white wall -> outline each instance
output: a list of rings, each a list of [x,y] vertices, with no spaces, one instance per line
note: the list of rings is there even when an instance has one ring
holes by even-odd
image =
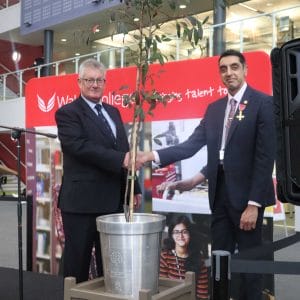
[[[25,126],[25,99],[26,98],[22,97],[16,99],[4,101],[0,101],[0,126],[15,127],[19,127],[24,128]],[[0,127],[0,131],[6,130],[1,128]]]
[[[1,19],[0,26],[0,34],[3,33],[16,29],[20,27],[20,25],[21,15],[20,17],[21,12],[20,7],[21,9],[21,4],[20,2],[15,5],[9,7],[5,9],[0,10],[0,21]]]

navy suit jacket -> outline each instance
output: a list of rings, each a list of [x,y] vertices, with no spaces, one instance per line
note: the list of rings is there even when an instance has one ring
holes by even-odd
[[[128,139],[121,118],[119,111],[113,106],[103,103],[104,107],[116,125],[116,141],[108,134],[103,123],[82,98],[80,97],[71,103],[63,106],[57,110],[55,117],[58,128],[58,136],[60,140],[63,154],[63,179],[58,201],[58,205],[62,211],[76,213],[109,213],[122,211],[127,171],[122,166],[126,152],[129,150]],[[136,192],[139,193],[139,187],[136,185]]]
[[[274,188],[272,174],[275,156],[275,134],[273,101],[271,97],[253,89],[248,86],[241,100],[240,105],[245,105],[243,112],[244,117],[240,122],[236,117],[239,111],[239,107],[232,122],[225,147],[223,166],[227,191],[230,203],[238,210],[244,210],[249,200],[259,203],[264,207],[275,204]],[[159,157],[162,165],[167,165],[173,162],[188,158],[193,155],[205,145],[207,145],[207,169],[206,173],[209,184],[209,196],[210,206],[212,210],[216,195],[219,160],[219,151],[221,147],[225,111],[228,97],[225,97],[214,102],[209,105],[203,118],[192,134],[185,142],[169,148],[158,150]]]

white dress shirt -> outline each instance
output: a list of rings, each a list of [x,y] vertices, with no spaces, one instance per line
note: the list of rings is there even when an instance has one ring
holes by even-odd
[[[116,137],[116,126],[114,122],[106,111],[102,104],[101,100],[100,99],[99,103],[102,107],[102,113],[107,121],[108,121],[109,125],[110,126],[115,137]],[[98,117],[98,112],[95,108],[95,105],[98,104],[91,101],[90,101],[82,95],[81,96],[84,100],[94,112]]]

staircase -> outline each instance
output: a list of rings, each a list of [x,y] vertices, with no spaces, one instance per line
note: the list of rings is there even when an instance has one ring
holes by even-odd
[[[13,99],[18,98],[18,95],[10,88],[14,88],[16,92],[17,91],[19,87],[18,86],[18,81],[19,79],[17,75],[4,65],[5,64],[0,63],[0,70],[1,76],[3,72],[11,75],[4,75],[0,77],[0,100]]]
[[[10,133],[5,132],[1,132],[0,135],[0,163],[10,169],[17,171],[17,152],[15,140],[14,142],[11,138],[11,137]],[[20,141],[21,149],[21,155],[20,159],[21,159],[20,163],[21,167],[21,180],[22,182],[26,182],[26,173],[25,156],[25,152],[24,148],[25,144],[25,139],[24,135],[21,135]],[[2,175],[10,175],[9,173],[7,174],[2,173]]]
[[[18,95],[11,90],[7,87],[5,89],[5,93],[4,92],[4,86],[2,82],[0,82],[0,101],[6,99],[4,100],[10,99],[14,99],[18,98]],[[5,96],[4,98],[4,93],[5,95]]]

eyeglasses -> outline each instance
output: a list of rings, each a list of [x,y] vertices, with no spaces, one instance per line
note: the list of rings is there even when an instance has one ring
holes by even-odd
[[[106,79],[102,78],[93,79],[81,78],[80,79],[84,81],[87,86],[92,86],[95,82],[98,85],[103,85],[106,81]]]
[[[189,230],[188,229],[185,229],[181,230],[175,230],[171,233],[175,236],[180,236],[181,234],[184,235],[189,235]]]

